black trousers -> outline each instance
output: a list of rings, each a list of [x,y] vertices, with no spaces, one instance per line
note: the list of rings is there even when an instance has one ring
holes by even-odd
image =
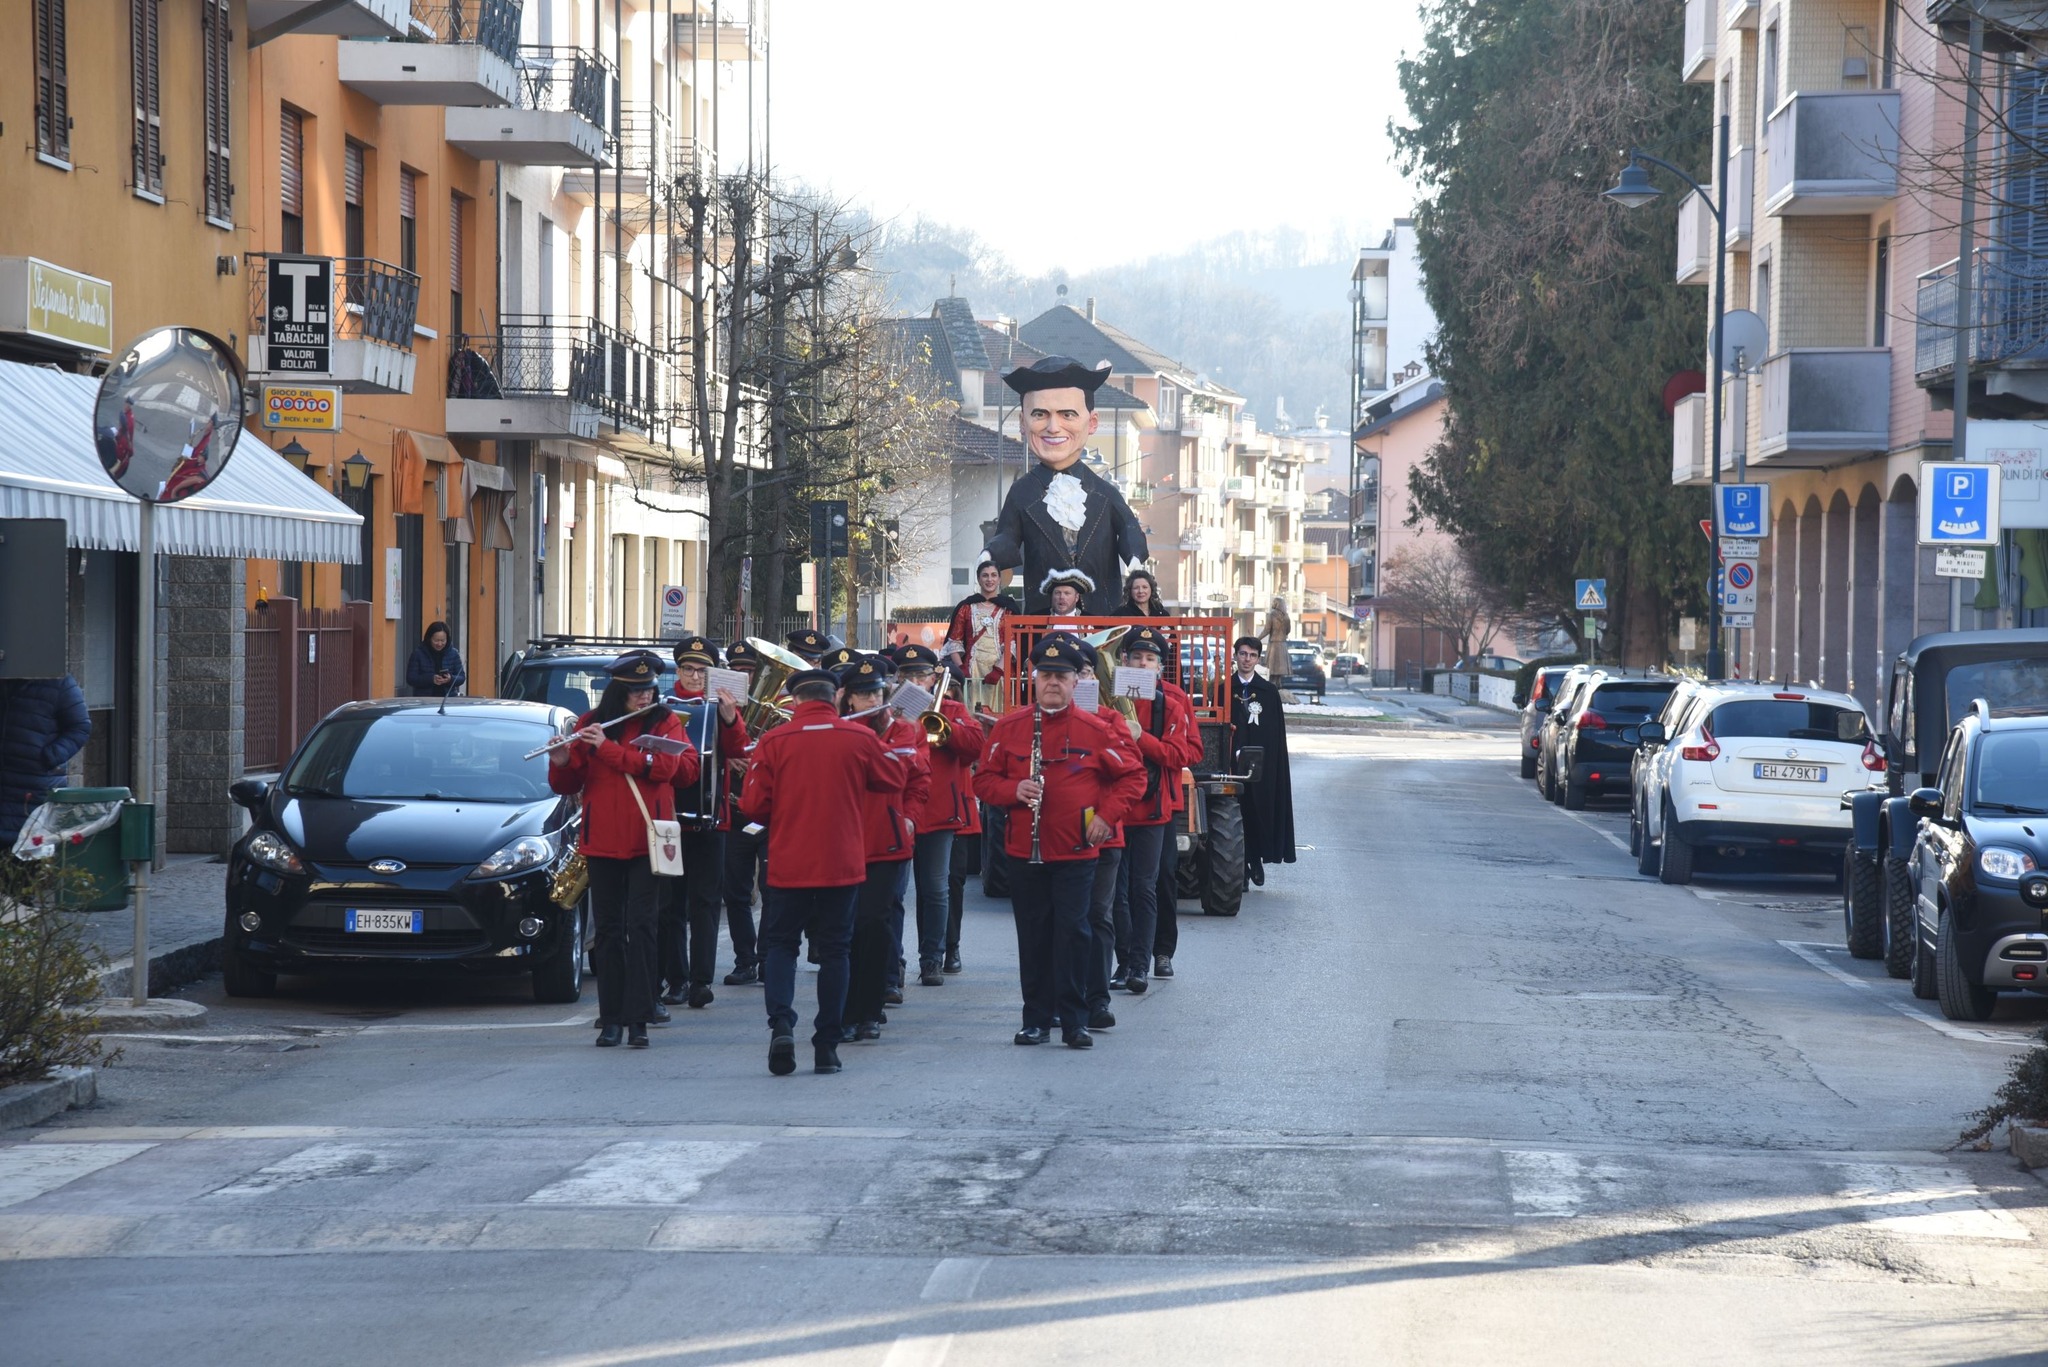
[[[672,994],[691,984],[709,985],[716,970],[717,936],[724,871],[724,832],[687,829],[682,834],[683,877],[663,879],[659,932],[659,960],[661,981]]]
[[[738,965],[754,965],[760,962],[753,905],[756,886],[761,887],[764,906],[766,897],[765,866],[766,832],[748,834],[741,827],[736,816],[734,828],[724,833],[724,895],[727,923]]]
[[[1180,858],[1177,839],[1177,826],[1168,824],[1162,846],[1157,887],[1156,918],[1153,940],[1153,953],[1157,956],[1172,957],[1177,950],[1178,934],[1177,901],[1177,870]],[[1150,972],[1150,965],[1145,965],[1145,971]]]
[[[983,835],[956,834],[950,854],[947,881],[948,914],[944,942],[944,950],[950,954],[958,954],[964,911],[964,889],[969,876],[980,871]]]
[[[592,956],[598,982],[599,1007],[597,1024],[601,1027],[643,1025],[652,1019],[656,996],[659,881],[644,855],[626,859],[588,857],[593,925]]]
[[[1088,961],[1088,976],[1085,997],[1090,1010],[1107,1010],[1110,1002],[1111,959],[1118,943],[1114,906],[1120,871],[1125,861],[1126,849],[1119,847],[1105,847],[1100,850],[1092,891],[1089,926],[1093,941]]]
[[[1009,863],[1010,888],[1018,940],[1020,983],[1023,998],[1022,1025],[1050,1030],[1054,1014],[1060,1015],[1065,1032],[1084,1026],[1089,1015],[1085,996],[1094,941],[1089,927],[1098,857],[1033,865],[1017,859]]]
[[[859,888],[854,915],[846,1021],[856,1023],[880,1020],[898,961],[897,943],[892,926],[893,910],[911,861],[869,862],[866,877]]]

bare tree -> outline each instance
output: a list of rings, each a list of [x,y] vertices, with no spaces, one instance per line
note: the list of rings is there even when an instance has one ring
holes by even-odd
[[[1486,652],[1501,632],[1522,624],[1527,618],[1520,605],[1511,604],[1477,577],[1463,552],[1451,545],[1434,544],[1397,549],[1387,560],[1377,601],[1381,610],[1406,617],[1457,642],[1461,659]]]

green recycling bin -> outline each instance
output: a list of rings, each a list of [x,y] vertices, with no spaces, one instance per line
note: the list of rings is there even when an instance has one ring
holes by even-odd
[[[128,905],[131,889],[128,866],[124,859],[123,834],[128,808],[124,805],[115,822],[83,835],[66,834],[95,824],[96,813],[83,810],[113,803],[130,804],[131,792],[126,787],[55,788],[48,799],[54,808],[53,835],[58,847],[56,861],[62,880],[58,904],[72,910],[93,911],[118,910]],[[74,816],[63,808],[77,809]]]

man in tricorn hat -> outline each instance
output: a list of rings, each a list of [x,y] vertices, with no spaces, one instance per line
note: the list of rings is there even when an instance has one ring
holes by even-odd
[[[1091,369],[1068,357],[1051,356],[1009,372],[1003,379],[1020,397],[1022,432],[1039,464],[1011,486],[994,532],[980,559],[1002,566],[1022,565],[1026,613],[1043,614],[1050,609],[1045,577],[1056,569],[1079,570],[1091,583],[1080,604],[1082,614],[1113,614],[1125,574],[1145,561],[1148,544],[1143,530],[1119,491],[1081,462],[1086,440],[1098,427],[1094,393],[1110,374],[1108,362]]]

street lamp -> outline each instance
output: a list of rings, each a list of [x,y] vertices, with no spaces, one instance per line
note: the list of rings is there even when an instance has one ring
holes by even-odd
[[[1724,112],[1719,121],[1714,193],[1710,193],[1676,164],[1632,147],[1618,181],[1604,195],[1627,208],[1636,209],[1654,202],[1661,194],[1650,178],[1648,166],[1656,166],[1671,173],[1698,194],[1717,222],[1712,315],[1717,322],[1710,340],[1712,397],[1709,460],[1714,494],[1710,508],[1713,553],[1719,554],[1719,495],[1724,397],[1721,323],[1725,309],[1725,270],[1728,230],[1726,208],[1730,129],[1730,116]],[[1721,647],[1722,595],[1713,592],[1710,607],[1707,677],[1713,681],[1725,677],[1725,663]]]
[[[372,463],[359,450],[342,463],[341,467],[345,488],[352,493],[360,493],[366,488],[373,469]]]
[[[294,438],[288,441],[287,445],[280,449],[279,454],[288,460],[303,473],[310,475],[310,460],[313,453]]]

